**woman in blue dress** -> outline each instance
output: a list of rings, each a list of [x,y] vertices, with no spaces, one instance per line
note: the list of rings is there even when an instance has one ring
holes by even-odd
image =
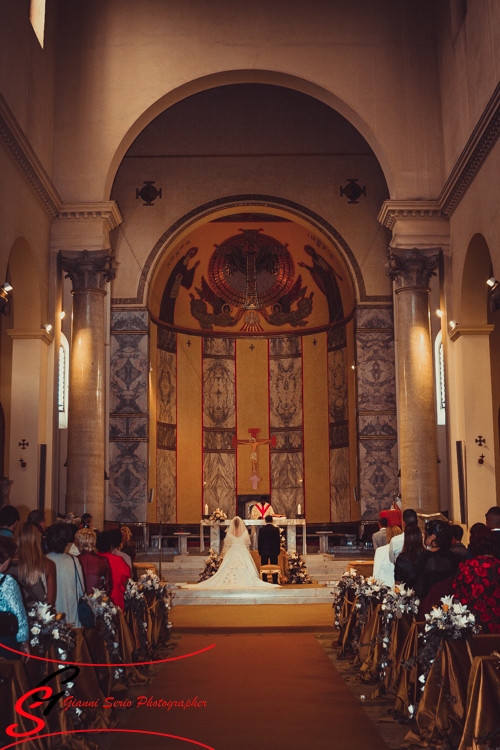
[[[22,657],[23,662],[28,661],[29,649],[29,630],[28,621],[19,587],[14,578],[7,573],[11,560],[16,551],[17,547],[12,538],[0,535],[0,655],[4,658],[13,660],[21,658],[18,654],[3,648],[3,646],[20,651],[24,651],[26,655]]]

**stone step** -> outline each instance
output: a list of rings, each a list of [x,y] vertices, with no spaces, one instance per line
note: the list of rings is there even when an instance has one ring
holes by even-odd
[[[187,590],[171,587],[174,593],[173,606],[198,605],[239,605],[262,604],[317,604],[321,603],[332,604],[334,599],[328,587],[313,588],[306,585],[302,588],[289,589],[285,587],[279,590],[273,589],[266,591],[260,590],[219,590],[215,591],[203,590]]]

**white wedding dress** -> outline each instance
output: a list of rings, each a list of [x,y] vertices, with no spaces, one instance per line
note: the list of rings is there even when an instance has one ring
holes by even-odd
[[[231,522],[224,541],[222,561],[218,571],[211,577],[197,584],[185,584],[181,588],[218,590],[223,589],[243,590],[247,589],[280,588],[280,585],[270,584],[261,580],[253,559],[249,551],[250,545],[250,537],[240,517],[235,517]]]

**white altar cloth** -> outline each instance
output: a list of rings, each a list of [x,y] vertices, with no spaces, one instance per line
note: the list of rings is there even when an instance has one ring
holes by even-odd
[[[303,550],[303,554],[307,554],[306,535],[306,519],[298,519],[275,518],[273,522],[275,526],[286,526],[287,542],[288,551],[296,551],[296,534],[298,526],[302,526]],[[227,520],[218,524],[213,524],[207,520],[200,521],[200,553],[205,550],[203,531],[203,526],[210,526],[210,547],[218,554],[220,554],[220,537],[219,526],[229,526],[231,521]],[[262,519],[257,520],[243,520],[245,526],[264,526],[266,522]]]

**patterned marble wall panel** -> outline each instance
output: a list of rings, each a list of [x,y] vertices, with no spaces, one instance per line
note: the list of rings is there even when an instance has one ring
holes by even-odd
[[[162,448],[176,449],[176,426],[159,422],[157,424],[157,447]]]
[[[347,419],[343,422],[337,423],[329,423],[329,444],[331,449],[335,448],[348,447],[349,443],[349,424]]]
[[[204,453],[203,460],[203,503],[208,504],[209,514],[217,508],[223,510],[230,519],[235,515],[236,499],[236,453]]]
[[[358,386],[358,410],[363,411],[396,411],[395,361],[393,331],[357,331],[357,364]]]
[[[236,434],[235,431],[226,431],[204,430],[204,451],[230,451],[234,453],[234,449],[232,445],[232,441]]]
[[[397,418],[396,414],[378,414],[366,415],[360,414],[358,421],[359,436],[388,437],[397,437]]]
[[[269,358],[269,369],[270,385],[269,389],[270,405],[270,422],[271,428],[284,427],[297,427],[302,426],[302,361],[300,357],[291,357],[287,358]]]
[[[203,340],[203,357],[220,356],[233,359],[235,355],[235,339],[229,338],[215,338],[205,337]]]
[[[348,392],[347,369],[347,352],[346,348],[341,348],[328,352],[328,370],[329,392],[329,418],[331,422],[338,422],[348,419]]]
[[[271,437],[276,436],[276,446],[271,448],[272,452],[278,451],[285,452],[294,450],[303,451],[303,433],[301,429],[299,430],[271,430]]]
[[[371,520],[377,519],[380,511],[390,506],[393,498],[393,493],[398,490],[398,450],[397,441],[393,439],[365,439],[359,440],[360,484],[360,496],[362,500],[362,519]]]
[[[294,517],[299,503],[304,507],[303,475],[303,456],[302,452],[294,453],[277,453],[271,452],[271,500],[273,508],[277,513],[282,513],[289,517]]]
[[[147,439],[148,435],[147,426],[148,428],[148,421],[146,416],[120,417],[111,416],[109,420],[109,436],[111,440],[143,439]]]
[[[358,329],[368,328],[377,329],[386,329],[393,330],[393,310],[386,308],[358,308],[356,319]]]
[[[337,522],[346,521],[350,521],[350,472],[349,449],[348,447],[334,449],[330,451],[330,491],[331,513],[331,520]]]
[[[147,310],[131,310],[129,311],[113,310],[111,316],[111,332],[134,331],[139,331],[148,332],[149,320],[149,315]]]
[[[157,520],[167,523],[176,523],[176,454],[175,450],[157,449]]]
[[[157,354],[157,421],[172,424],[176,424],[176,354],[172,352],[158,349]]]
[[[147,497],[147,442],[143,441],[139,442],[130,441],[124,442],[110,442],[109,472],[110,476],[106,520],[124,523],[131,522],[137,522],[145,520],[145,505]]]
[[[147,413],[148,405],[147,401],[148,387],[148,336],[139,334],[116,334],[111,335],[110,389],[110,412],[114,414],[122,414]]]
[[[203,427],[209,427],[230,428],[235,427],[236,412],[235,401],[235,364],[234,359],[211,358],[205,357],[203,361]]]
[[[298,337],[287,337],[273,338],[269,339],[269,357],[284,356],[288,357],[293,356],[301,356],[301,338],[297,336]]]

